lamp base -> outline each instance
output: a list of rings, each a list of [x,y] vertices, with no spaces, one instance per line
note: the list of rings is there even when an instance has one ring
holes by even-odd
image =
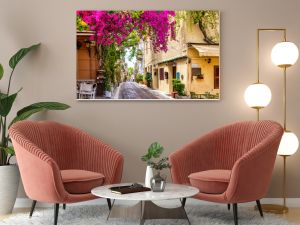
[[[288,212],[289,211],[288,207],[287,207],[283,205],[267,204],[262,204],[261,207],[262,207],[262,211],[264,212],[278,214],[284,214]],[[257,206],[255,206],[255,210],[258,210]]]

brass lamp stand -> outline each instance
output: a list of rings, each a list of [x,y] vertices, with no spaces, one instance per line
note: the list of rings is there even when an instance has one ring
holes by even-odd
[[[282,64],[280,63],[276,65],[282,68],[283,68],[284,77],[283,95],[284,117],[284,134],[280,144],[278,155],[282,156],[283,158],[283,176],[282,189],[283,205],[267,204],[262,204],[262,209],[264,212],[268,212],[278,214],[283,214],[288,212],[288,208],[286,205],[286,162],[287,156],[288,156],[294,153],[284,152],[287,147],[283,145],[288,143],[282,143],[285,135],[290,135],[292,134],[297,138],[295,135],[286,129],[286,75],[286,71],[287,67],[289,67],[293,65],[289,63],[284,63]],[[259,50],[260,36],[260,32],[265,32],[263,31],[270,32],[276,32],[278,31],[283,33],[283,42],[281,43],[286,43],[286,29],[258,29],[257,32],[257,65],[258,83],[259,81]],[[261,108],[256,108],[257,110],[257,120],[259,120],[259,109]],[[281,152],[280,153],[280,148],[286,148]],[[295,151],[297,150],[298,146],[297,146]]]
[[[261,205],[263,212],[265,212],[277,214],[283,214],[287,213],[289,209],[288,208],[286,205],[286,160],[287,156],[285,155],[281,155],[283,158],[283,176],[282,189],[283,205],[271,204],[263,204]],[[256,211],[257,210],[257,206],[255,206]]]

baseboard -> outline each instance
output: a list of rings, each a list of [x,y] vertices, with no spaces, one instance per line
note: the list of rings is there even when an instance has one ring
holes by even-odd
[[[31,207],[32,202],[33,201],[27,198],[17,198],[15,205],[15,208],[27,208]],[[95,199],[97,200],[86,201],[86,202],[74,203],[71,205],[105,205],[107,204],[105,200],[106,199]],[[261,204],[282,204],[282,199],[280,198],[265,198],[261,200]],[[300,207],[300,198],[287,198],[287,206],[290,207]],[[205,201],[201,201],[194,199],[188,199],[187,204],[198,205],[216,205],[216,203],[207,202]],[[38,202],[36,207],[43,207],[47,208],[48,207],[52,207],[52,204],[42,203]],[[175,201],[176,200],[169,200],[167,201],[162,201],[158,202],[164,205],[170,205],[168,204],[174,205],[174,202],[172,204],[171,201]],[[255,203],[250,202],[248,203],[244,203],[243,205],[247,206],[251,206],[255,204]],[[122,204],[133,204],[131,203],[122,201]]]

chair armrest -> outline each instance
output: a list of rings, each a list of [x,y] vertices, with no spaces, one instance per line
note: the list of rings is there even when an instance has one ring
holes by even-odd
[[[67,196],[67,194],[64,188],[59,168],[52,158],[46,154],[33,144],[28,142],[17,141],[12,138],[12,142],[16,152],[16,156],[21,176],[25,191],[29,198],[39,201],[51,203],[64,202]]]
[[[105,177],[105,184],[109,184],[120,183],[122,176],[124,159],[123,155],[119,152],[103,142],[89,135],[82,131],[77,139],[79,140],[78,145],[78,149],[80,152],[80,158],[77,163],[77,167],[81,169],[86,170],[102,173]]]
[[[228,201],[233,203],[253,201],[258,200],[264,197],[268,190],[275,162],[276,156],[277,151],[279,146],[280,140],[282,133],[277,132],[277,133],[271,135],[266,139],[252,149],[238,160],[236,162],[233,167],[231,176],[229,184],[225,194]]]
[[[213,156],[214,144],[214,139],[217,132],[211,132],[195,140],[189,144],[174,152],[170,154],[169,158],[171,165],[171,173],[172,179],[174,183],[183,184],[190,184],[188,176],[192,173],[210,169],[214,168],[210,160]]]

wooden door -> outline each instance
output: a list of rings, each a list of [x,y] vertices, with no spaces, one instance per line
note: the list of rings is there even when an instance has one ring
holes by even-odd
[[[214,89],[219,89],[220,84],[219,73],[219,66],[214,66]]]
[[[90,44],[89,41],[89,36],[81,35],[77,35],[77,80],[95,80],[96,78],[96,72],[98,69],[98,62],[97,55],[96,46]]]

